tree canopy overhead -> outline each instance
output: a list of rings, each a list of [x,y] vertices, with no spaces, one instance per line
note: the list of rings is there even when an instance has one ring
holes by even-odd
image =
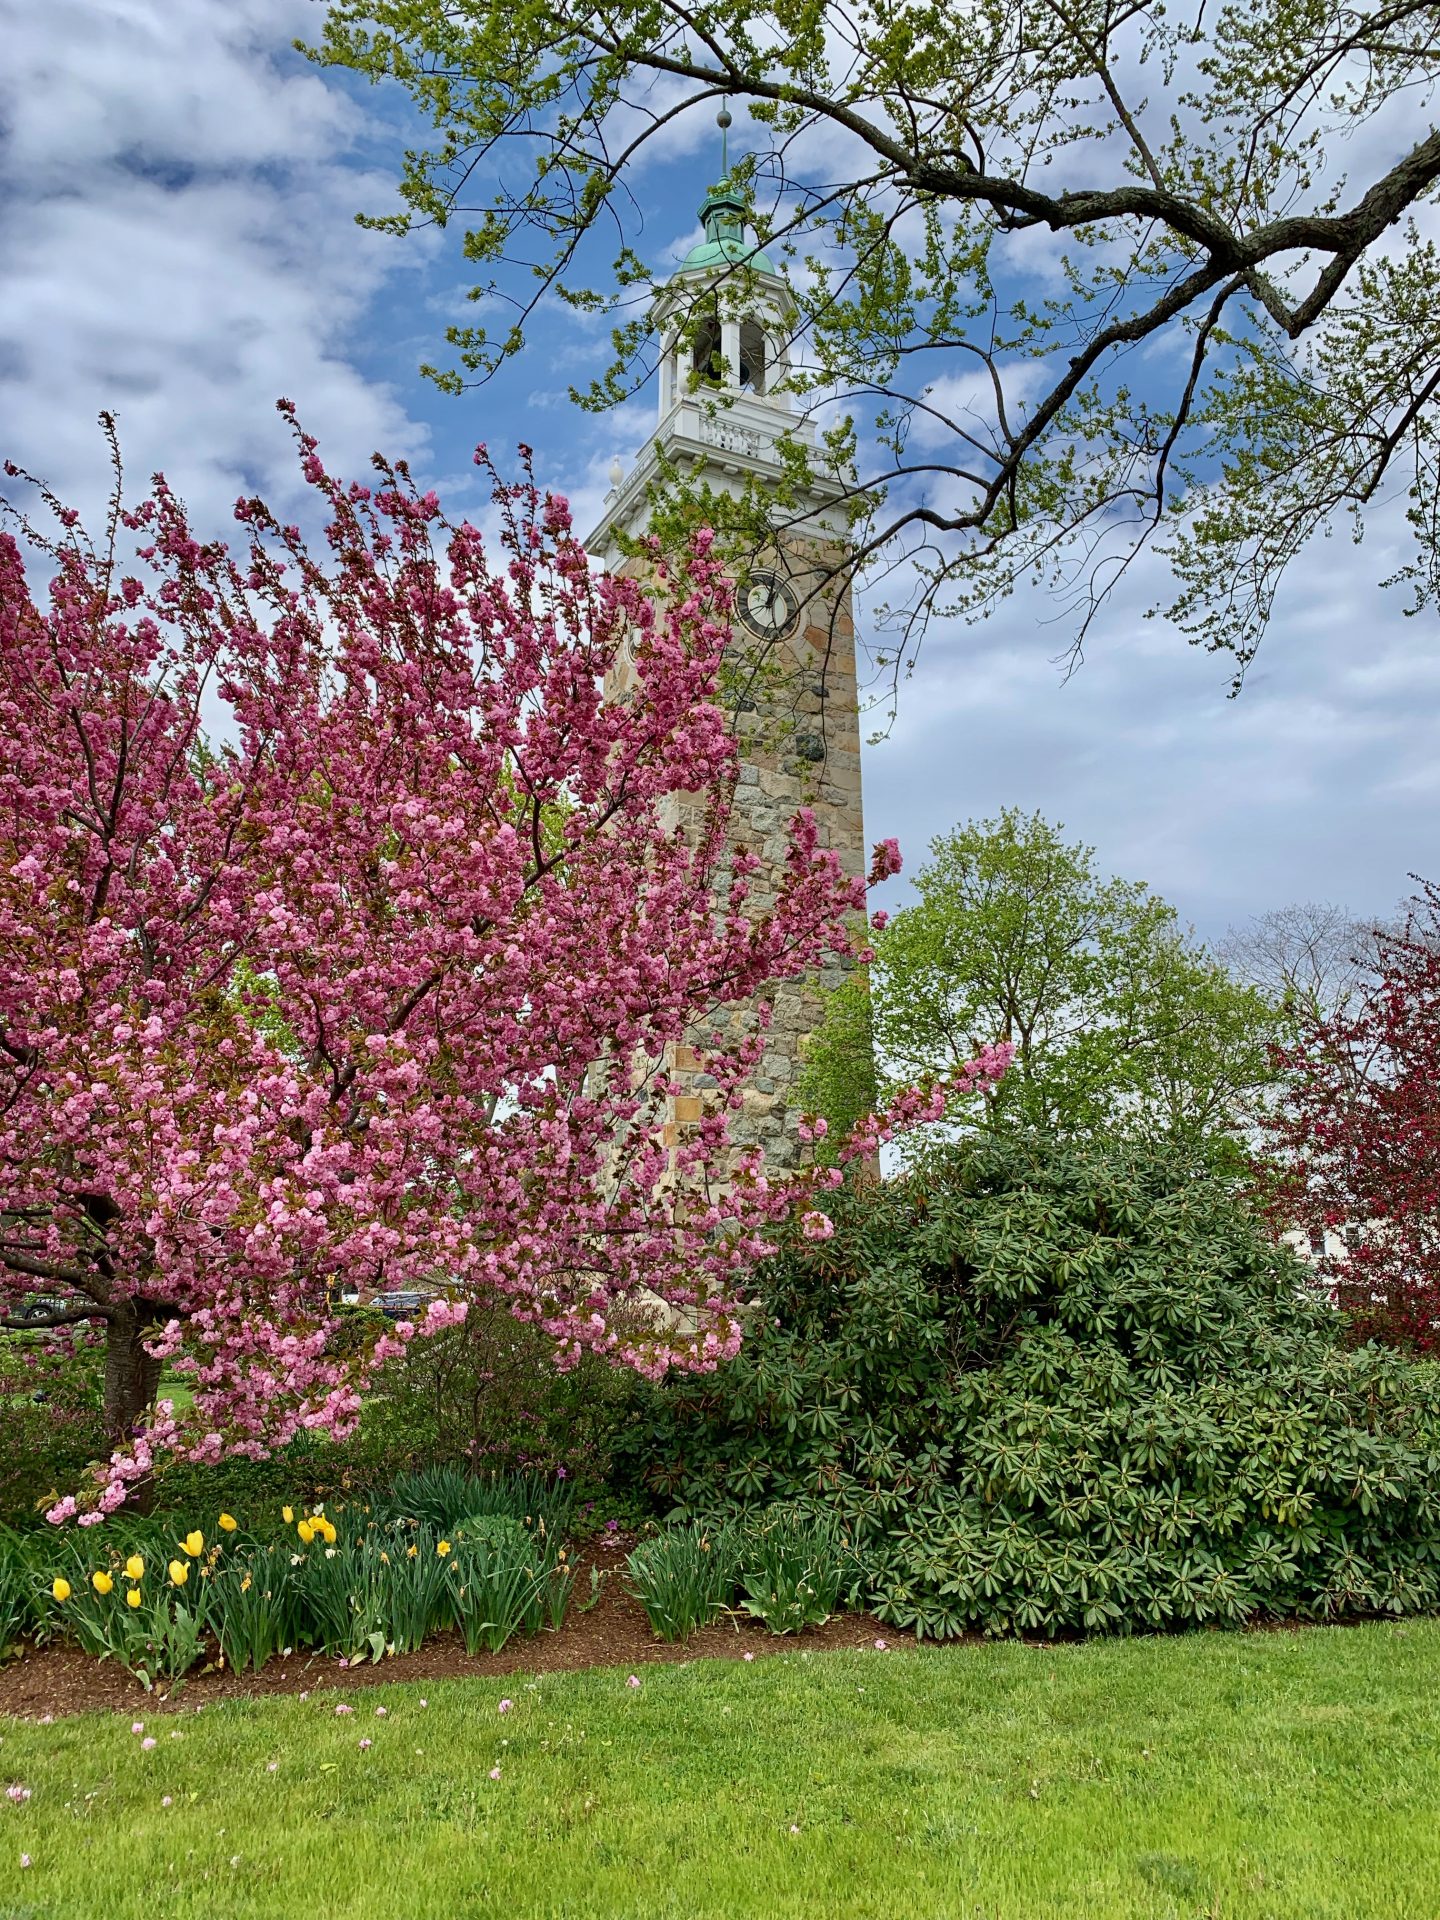
[[[1075,646],[1135,556],[1155,544],[1172,571],[1163,611],[1195,641],[1251,658],[1289,561],[1338,522],[1359,535],[1369,508],[1406,492],[1414,545],[1393,575],[1422,607],[1437,593],[1436,393],[1440,388],[1440,257],[1425,225],[1440,179],[1440,134],[1431,117],[1440,46],[1436,0],[1033,0],[980,0],[949,10],[918,0],[506,0],[331,0],[317,59],[403,84],[436,133],[404,156],[402,212],[373,221],[392,230],[463,221],[480,324],[450,329],[451,365],[429,369],[452,390],[485,378],[523,345],[527,320],[546,294],[617,315],[615,365],[586,398],[597,407],[623,400],[654,364],[644,311],[666,265],[640,255],[640,168],[671,153],[685,115],[735,102],[747,147],[731,175],[752,197],[759,234],[785,257],[799,301],[789,383],[804,407],[855,416],[860,456],[854,494],[858,559],[893,566],[894,665],[911,656],[919,622],[940,609],[983,614],[1024,578],[1043,578],[1067,600]]]

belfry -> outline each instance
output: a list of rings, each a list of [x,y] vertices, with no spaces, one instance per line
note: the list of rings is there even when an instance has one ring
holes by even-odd
[[[814,810],[822,844],[836,850],[848,874],[865,872],[855,635],[849,581],[836,567],[846,551],[848,476],[826,473],[811,421],[795,413],[786,383],[795,311],[793,295],[765,251],[746,237],[746,201],[722,178],[698,210],[704,234],[660,292],[650,316],[660,343],[658,421],[628,473],[617,461],[601,519],[586,544],[592,556],[618,572],[638,566],[616,536],[644,536],[655,490],[671,472],[719,494],[784,493],[785,505],[767,513],[772,533],[738,565],[735,619],[736,670],[728,689],[742,757],[731,834],[763,857],[752,898],[764,907],[786,856],[786,823],[802,804]],[[768,1043],[732,1129],[738,1145],[760,1144],[768,1166],[790,1168],[802,1157],[795,1089],[807,1038],[820,1022],[820,990],[839,984],[844,966],[836,962],[809,981],[783,984],[777,992]],[[706,1083],[689,1048],[680,1048],[673,1063],[676,1078],[694,1089],[673,1101],[673,1124],[679,1129],[699,1118]],[[800,494],[782,459],[781,440],[805,449],[810,474]],[[623,693],[623,665],[614,692]]]

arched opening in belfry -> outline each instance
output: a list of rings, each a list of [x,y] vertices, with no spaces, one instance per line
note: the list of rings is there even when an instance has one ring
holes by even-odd
[[[744,320],[738,327],[738,339],[730,350],[738,353],[738,366],[727,365],[723,327],[717,315],[707,315],[696,324],[690,344],[690,369],[703,385],[718,387],[732,379],[739,391],[762,396],[766,391],[770,369],[768,343],[764,328],[754,320]]]
[[[748,391],[762,396],[766,390],[767,360],[767,346],[765,334],[761,326],[751,319],[741,323],[739,343],[739,371],[738,384],[741,391]]]
[[[715,386],[721,385],[723,362],[721,326],[717,317],[710,316],[702,320],[697,327],[692,344],[692,369],[704,384]]]

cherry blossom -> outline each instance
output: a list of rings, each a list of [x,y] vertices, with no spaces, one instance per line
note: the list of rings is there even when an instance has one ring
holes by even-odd
[[[117,1507],[167,1448],[197,1460],[264,1454],[302,1429],[349,1432],[372,1369],[496,1295],[551,1335],[561,1367],[590,1350],[646,1373],[711,1368],[738,1346],[737,1285],[790,1196],[741,1169],[718,1234],[712,1192],[726,1154],[728,1105],[759,1041],[710,1055],[716,1110],[679,1147],[665,1143],[666,1052],[701,1019],[845,949],[845,919],[864,899],[799,813],[773,913],[745,910],[754,856],[726,854],[736,755],[716,691],[731,595],[702,538],[673,577],[656,558],[657,591],[592,574],[560,497],[498,483],[499,550],[381,461],[377,488],[340,485],[283,406],[330,519],[328,569],[256,499],[237,504],[249,553],[198,540],[164,479],[112,525],[139,543],[132,571],[110,536],[96,549],[64,508],[57,538],[19,529],[52,570],[45,607],[31,598],[20,541],[0,535],[0,950],[0,1172],[7,1192],[0,1298],[43,1289],[55,1321],[100,1323],[108,1338],[107,1416],[118,1445],[92,1494],[61,1498],[50,1517],[94,1520]],[[435,1297],[355,1357],[332,1351],[333,1293],[414,1288]],[[603,699],[605,673],[629,633],[639,634],[635,692],[622,704]],[[160,1363],[189,1373],[194,1411],[147,1407]],[[640,1290],[685,1310],[682,1333],[649,1325],[631,1304]],[[676,799],[705,800],[674,825]]]
[[[263,1458],[302,1431],[348,1435],[376,1369],[493,1300],[545,1331],[562,1370],[589,1352],[648,1376],[713,1369],[739,1349],[746,1271],[772,1249],[769,1231],[839,1177],[833,1168],[777,1177],[730,1145],[729,1119],[762,1048],[775,987],[849,951],[866,895],[799,809],[763,905],[752,884],[761,862],[730,835],[737,752],[718,689],[733,596],[703,531],[678,562],[654,552],[649,583],[597,574],[573,534],[567,502],[524,479],[493,483],[499,533],[491,539],[377,456],[373,486],[340,483],[282,401],[308,482],[328,517],[322,558],[256,498],[237,502],[237,546],[199,538],[162,475],[134,508],[116,491],[104,537],[92,544],[72,511],[42,492],[58,533],[10,509],[0,539],[0,1327],[36,1292],[48,1324],[103,1333],[111,1457],[47,1516],[94,1525],[151,1481],[159,1456]],[[405,1290],[428,1303],[354,1351],[335,1342],[337,1296]],[[706,1111],[678,1140],[667,1125],[675,1048],[705,1035]],[[607,675],[628,642],[635,667],[626,699],[605,698]],[[187,1377],[191,1405],[154,1400],[164,1364]],[[899,871],[897,845],[877,846],[872,881]],[[869,1116],[877,1140],[905,1119]],[[724,1010],[753,1009],[745,1038]]]
[[[942,1119],[951,1099],[996,1083],[1009,1067],[1016,1048],[1008,1041],[983,1046],[975,1057],[955,1073],[930,1084],[903,1089],[891,1099],[884,1112],[867,1114],[857,1123],[838,1152],[841,1162],[877,1154],[880,1147],[904,1131]]]

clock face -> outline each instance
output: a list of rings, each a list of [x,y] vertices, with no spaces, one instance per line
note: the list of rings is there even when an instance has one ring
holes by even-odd
[[[741,620],[752,632],[765,639],[785,637],[794,631],[798,623],[798,599],[793,589],[774,572],[761,571],[750,574],[737,591],[737,611]]]

